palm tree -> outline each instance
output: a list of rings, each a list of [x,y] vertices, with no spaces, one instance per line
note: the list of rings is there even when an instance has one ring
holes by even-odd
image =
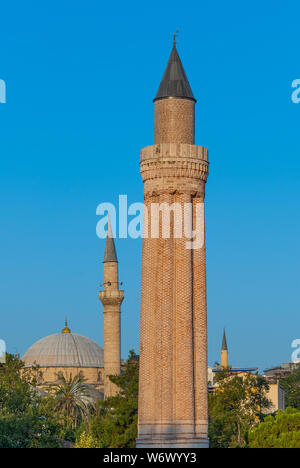
[[[83,419],[88,419],[89,416],[95,405],[94,393],[92,388],[87,384],[81,372],[73,377],[71,372],[69,376],[59,372],[57,375],[57,381],[49,386],[49,390],[53,397],[54,409],[67,418],[67,426],[72,428],[77,427]]]

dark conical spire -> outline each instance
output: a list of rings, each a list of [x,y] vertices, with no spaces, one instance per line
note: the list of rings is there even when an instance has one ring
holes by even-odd
[[[110,221],[108,217],[108,224],[106,241],[105,248],[104,258],[103,263],[110,262],[118,262],[116,252],[113,236]]]
[[[170,57],[154,101],[161,99],[170,97],[174,97],[194,100],[196,102],[179,56],[176,48],[176,44],[174,40],[173,45]]]
[[[222,351],[224,350],[228,350],[227,345],[226,337],[225,328],[223,334],[222,347]]]

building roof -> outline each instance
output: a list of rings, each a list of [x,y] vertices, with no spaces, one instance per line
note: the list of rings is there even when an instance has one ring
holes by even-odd
[[[231,374],[232,373],[247,373],[254,372],[258,371],[258,368],[233,368],[225,369],[225,370],[222,368],[213,368],[213,372],[216,373],[218,373],[227,372]]]
[[[61,332],[63,333],[54,334],[44,337],[35,343],[29,348],[21,359],[25,362],[25,367],[30,367],[36,363],[42,367],[89,367],[104,368],[104,350],[94,341],[84,336],[78,334]]]
[[[294,370],[298,368],[300,368],[300,363],[297,363],[292,362],[288,363],[282,363],[281,365],[271,368],[265,369],[264,372],[267,375],[282,375],[291,373]]]
[[[108,225],[106,241],[105,248],[104,258],[103,263],[112,262],[118,262],[116,252],[114,240],[111,227],[110,221],[108,218]]]
[[[174,43],[169,59],[169,60],[162,79],[157,93],[155,97],[154,101],[161,99],[172,97],[188,99],[192,100],[196,102],[194,97],[188,80],[186,75],[181,61],[177,51],[175,43]]]

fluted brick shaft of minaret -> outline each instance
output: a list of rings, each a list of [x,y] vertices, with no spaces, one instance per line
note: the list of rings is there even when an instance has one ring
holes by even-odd
[[[207,429],[208,419],[207,388],[207,333],[206,310],[206,278],[204,224],[204,209],[205,184],[208,174],[208,156],[206,148],[194,145],[195,100],[174,44],[167,67],[154,102],[155,108],[154,145],[142,149],[140,165],[144,188],[144,200],[148,222],[144,222],[142,265],[140,343],[140,362],[138,428],[137,447],[208,447]],[[203,241],[198,247],[187,248],[187,237],[175,235],[174,226],[184,228],[184,216],[178,216],[177,209],[183,214],[187,204],[191,210],[191,228],[201,225]],[[164,236],[163,207],[169,206],[170,236]],[[158,236],[151,236],[153,224],[158,225]],[[154,206],[159,206],[158,215],[151,217],[151,211]]]
[[[121,366],[121,325],[120,316],[121,312],[120,308],[124,297],[124,291],[119,289],[118,268],[118,264],[114,242],[109,223],[103,264],[104,270],[104,290],[99,292],[99,298],[103,305],[104,321],[104,398],[116,395],[118,392],[118,387],[109,380],[109,375],[116,375],[120,374]]]

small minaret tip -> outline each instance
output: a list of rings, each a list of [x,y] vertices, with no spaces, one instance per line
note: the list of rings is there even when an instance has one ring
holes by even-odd
[[[169,98],[169,97],[187,99],[196,102],[191,88],[187,77],[185,72],[176,47],[178,32],[178,30],[173,33],[173,46],[165,71],[160,84],[156,95],[153,101]]]
[[[220,348],[224,351],[227,351],[228,350],[226,336],[225,328],[224,327],[223,333],[222,348]]]
[[[226,336],[225,329],[224,327],[223,336],[221,352],[221,366],[224,370],[225,369],[229,367],[228,360],[228,350]]]
[[[107,234],[105,246],[105,250],[103,263],[110,262],[118,262],[116,252],[114,240],[111,225],[109,215],[108,217],[108,221]]]
[[[176,31],[172,33],[173,37],[173,47],[176,47],[178,35],[179,34],[179,30],[176,30]]]

